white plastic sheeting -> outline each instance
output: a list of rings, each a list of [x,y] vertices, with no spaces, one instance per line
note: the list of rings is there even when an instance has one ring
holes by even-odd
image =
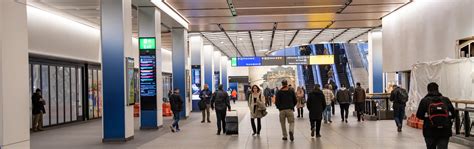
[[[441,93],[445,96],[450,98],[474,100],[474,58],[456,59],[450,59],[448,58],[446,59],[432,62],[415,64],[411,71],[410,85],[409,100],[407,104],[407,110],[411,111],[415,111],[417,108],[421,99],[427,94],[427,85],[431,82],[435,82],[439,85],[439,89]]]

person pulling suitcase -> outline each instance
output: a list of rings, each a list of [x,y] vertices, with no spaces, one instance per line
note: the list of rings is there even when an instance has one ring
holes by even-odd
[[[223,86],[219,84],[218,89],[214,94],[213,94],[211,102],[211,107],[213,110],[215,109],[217,121],[217,126],[218,130],[217,131],[217,135],[220,135],[222,130],[223,133],[226,133],[226,109],[231,110],[230,102],[228,96],[227,92],[223,90]]]

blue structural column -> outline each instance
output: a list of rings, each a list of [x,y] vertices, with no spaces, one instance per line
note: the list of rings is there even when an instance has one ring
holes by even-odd
[[[190,35],[189,40],[189,45],[191,61],[191,66],[192,64],[191,71],[191,80],[192,87],[191,91],[192,97],[192,111],[196,112],[200,111],[199,108],[198,104],[200,100],[199,96],[199,92],[202,88],[203,86],[203,82],[202,67],[201,67],[203,59],[202,57],[203,43],[203,37],[199,34],[195,34],[197,35]]]
[[[173,73],[173,87],[180,89],[180,94],[183,100],[185,100],[183,103],[183,110],[180,116],[185,117],[189,116],[189,109],[191,100],[189,95],[190,85],[190,73],[188,59],[188,53],[187,42],[188,34],[186,29],[182,28],[173,28],[171,32],[172,32],[172,61],[173,69],[172,67]]]
[[[228,66],[230,62],[229,61],[228,57],[226,56],[221,56],[221,61],[220,59],[221,67],[221,84],[222,84],[224,89],[227,90],[229,87],[228,82],[229,84],[228,80],[229,82],[228,75]]]
[[[34,88],[29,88],[28,77],[28,38],[27,15],[27,8],[25,0],[0,0],[0,149],[30,149],[30,133],[29,129],[31,123],[29,117],[31,114],[30,103],[31,99],[28,93]]]
[[[218,85],[222,84],[221,83],[221,64],[220,59],[221,61],[221,55],[220,51],[214,51],[214,57],[213,55],[214,63],[214,67],[213,65],[214,69],[214,83],[213,87],[214,87],[213,89],[214,91],[218,89]]]
[[[203,48],[203,55],[207,56],[203,60],[202,70],[204,78],[204,83],[209,85],[209,89],[211,89],[212,90],[214,85],[213,80],[214,80],[213,75],[214,77],[214,66],[213,68],[214,62],[214,58],[212,58],[214,49],[215,48],[211,45],[205,45]]]
[[[369,38],[368,42],[369,46],[369,53],[368,57],[369,69],[368,68],[369,76],[369,92],[372,93],[381,93],[384,91],[383,86],[383,62],[382,47],[383,49],[382,42],[382,32],[378,31],[376,32],[370,32],[369,34]]]
[[[150,105],[156,108],[142,109],[141,107],[140,112],[140,129],[155,129],[163,125],[163,114],[161,113],[163,100],[162,100],[164,92],[163,91],[162,68],[161,49],[161,13],[158,8],[152,7],[138,7],[138,23],[139,37],[154,37],[156,42],[155,51],[156,60],[155,62],[156,66],[155,70],[156,76],[155,74],[156,86],[156,94],[156,102],[146,102],[149,104],[157,104],[155,105]]]
[[[133,106],[128,106],[126,98],[125,75],[125,59],[128,54],[132,55],[131,22],[131,0],[101,0],[101,37],[102,55],[103,89],[103,141],[108,142],[125,141],[133,138],[134,129],[133,116]]]

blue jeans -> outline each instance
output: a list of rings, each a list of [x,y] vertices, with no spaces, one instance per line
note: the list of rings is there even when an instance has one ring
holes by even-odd
[[[397,106],[393,107],[394,109],[394,119],[396,123],[397,127],[401,128],[403,124],[403,120],[405,116],[405,106]]]
[[[172,126],[178,130],[179,130],[179,123],[178,125],[180,118],[180,112],[178,111],[173,111],[173,118],[174,122],[173,122]]]
[[[331,121],[331,115],[332,109],[332,105],[330,104],[331,105],[326,105],[326,107],[323,112],[324,121],[327,122],[327,121]]]

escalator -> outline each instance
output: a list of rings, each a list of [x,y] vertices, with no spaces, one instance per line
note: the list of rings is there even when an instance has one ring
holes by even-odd
[[[302,65],[301,67],[303,75],[304,81],[304,86],[307,91],[312,90],[317,82],[315,79],[316,77],[315,71],[311,65]],[[300,49],[300,55],[303,56],[311,55],[312,53],[311,47],[309,46],[305,46],[301,48]]]
[[[334,45],[333,49],[333,53],[335,57],[335,63],[339,81],[341,85],[343,85],[347,88],[354,87],[354,85],[352,81],[350,79],[349,72],[350,74],[348,67],[348,62],[345,49],[344,48],[342,44],[332,44]]]
[[[329,79],[328,73],[330,66],[331,65],[318,65],[315,67],[319,67],[319,72],[321,73],[319,73],[321,80],[321,82],[322,86],[323,86],[328,83]],[[316,54],[318,55],[322,55],[325,53],[323,52],[325,48],[323,44],[316,44],[315,46]]]

